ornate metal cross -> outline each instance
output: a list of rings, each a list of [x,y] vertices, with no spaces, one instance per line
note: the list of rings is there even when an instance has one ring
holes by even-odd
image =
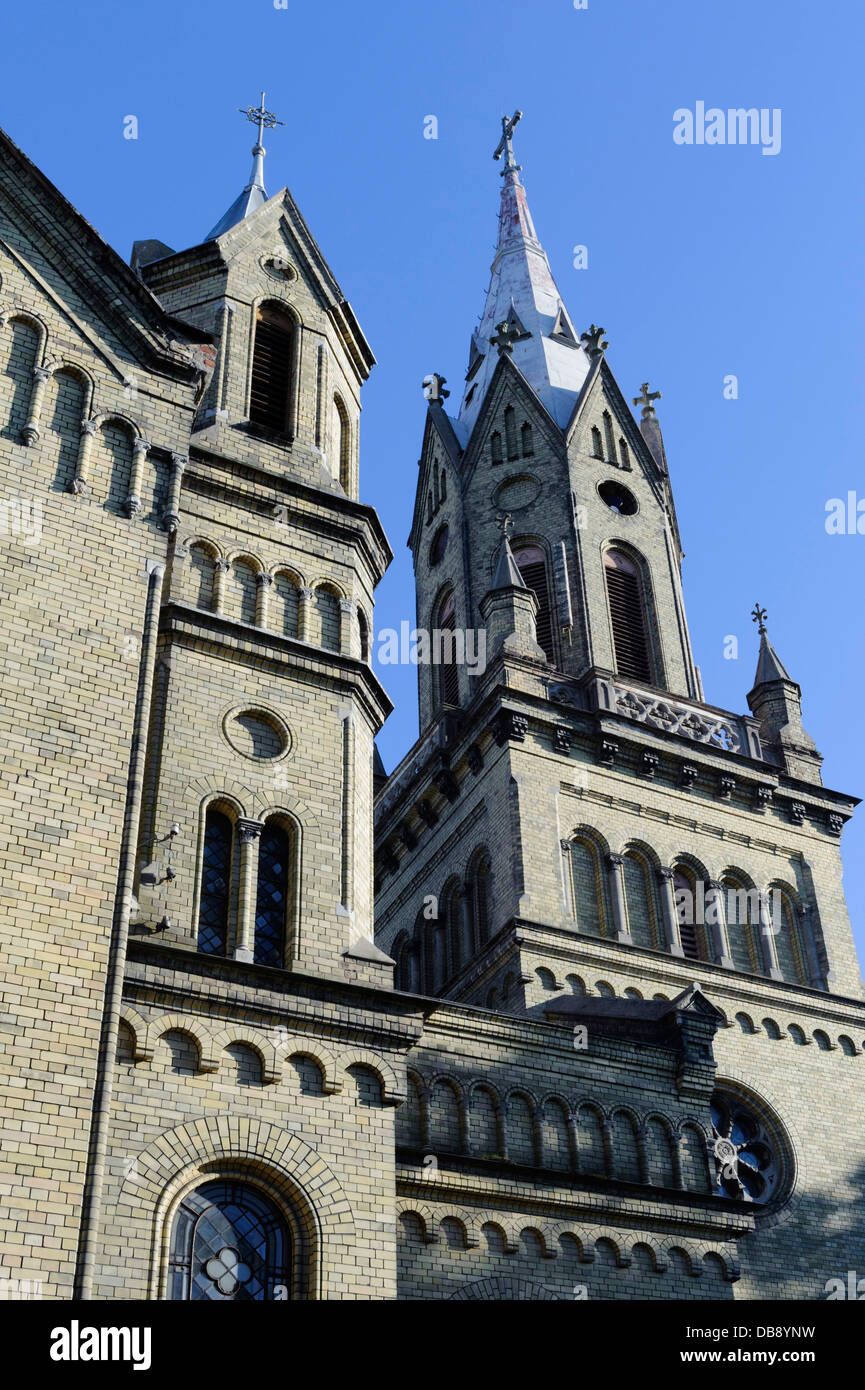
[[[765,634],[767,630],[766,626],[767,610],[756,603],[751,615],[753,620],[758,626],[758,630],[761,635]]]
[[[502,136],[493,155],[494,161],[505,155],[505,164],[502,173],[503,175],[510,170],[518,170],[522,167],[515,163],[512,141],[513,132],[523,114],[521,110],[517,109],[511,118],[501,117],[502,131]]]
[[[642,406],[642,414],[641,418],[644,420],[655,417],[654,401],[662,398],[662,393],[658,391],[650,393],[648,381],[641,384],[641,395],[635,398],[632,398],[633,404]]]
[[[497,347],[499,355],[512,353],[514,340],[520,336],[519,331],[509,320],[504,320],[496,326],[497,334],[490,338],[490,342]]]
[[[603,354],[609,345],[607,340],[602,341],[605,330],[593,323],[588,331],[581,334],[581,341],[584,345],[590,357],[594,359]]]
[[[264,128],[272,128],[278,125],[286,124],[278,120],[274,113],[268,111],[265,107],[265,94],[262,90],[260,108],[238,108],[238,112],[245,115],[250,122],[258,124],[258,134],[257,145],[261,146]]]

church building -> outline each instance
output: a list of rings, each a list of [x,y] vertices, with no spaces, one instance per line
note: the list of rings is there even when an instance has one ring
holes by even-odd
[[[857,798],[823,787],[820,752],[802,724],[801,690],[774,649],[759,605],[757,669],[744,714],[707,704],[690,643],[681,578],[683,550],[654,391],[625,396],[609,367],[604,329],[572,320],[535,229],[512,144],[519,115],[502,123],[499,240],[458,406],[438,373],[425,379],[426,417],[410,538],[417,597],[419,739],[388,776],[373,743],[393,707],[372,666],[374,592],[393,556],[374,508],[361,500],[360,395],[375,361],[360,324],[288,189],[266,195],[263,133],[278,123],[261,98],[250,182],[193,248],[140,239],[127,265],[9,139],[0,133],[0,385],[3,804],[0,1275],[8,1297],[113,1300],[716,1300],[826,1297],[827,1281],[864,1267],[865,997],[843,893],[840,838]]]

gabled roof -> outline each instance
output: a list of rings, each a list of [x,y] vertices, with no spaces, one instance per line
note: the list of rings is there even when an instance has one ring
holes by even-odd
[[[51,267],[54,275],[67,283],[76,297],[87,305],[117,337],[128,345],[130,354],[168,374],[194,382],[199,376],[199,367],[183,337],[202,342],[206,335],[181,326],[161,305],[122,258],[11,140],[7,133],[0,128],[0,168],[4,197],[14,222]],[[70,314],[69,306],[26,256],[25,250],[10,243],[4,249],[45,292],[59,300],[58,307]]]

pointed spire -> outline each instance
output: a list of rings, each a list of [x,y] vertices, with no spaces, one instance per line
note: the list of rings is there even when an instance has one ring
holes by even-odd
[[[502,136],[493,158],[504,157],[497,246],[483,315],[473,338],[473,355],[459,418],[465,438],[474,426],[500,355],[508,356],[561,427],[566,425],[589,370],[589,359],[579,344],[536,232],[513,149],[513,131],[523,113],[516,111],[513,117],[502,119]]]
[[[775,681],[784,681],[796,684],[782,663],[769,639],[766,625],[767,611],[756,603],[752,613],[752,620],[757,624],[760,637],[760,645],[757,669],[753,685],[754,690],[764,683]]]
[[[525,584],[511,549],[507,532],[503,535],[496,568],[491,585],[491,592],[509,587],[526,588]],[[505,521],[510,521],[509,516]]]
[[[757,603],[751,615],[760,633],[760,649],[754,685],[747,698],[750,709],[759,722],[761,739],[766,753],[792,776],[804,781],[821,784],[820,768],[822,759],[812,739],[803,727],[801,713],[801,689],[788,673],[769,640],[766,624],[767,611]]]
[[[251,122],[258,125],[258,137],[252,151],[253,163],[249,181],[242,192],[223,216],[205,237],[205,241],[213,240],[263,206],[268,197],[264,183],[264,157],[266,152],[263,143],[263,131],[284,124],[265,108],[265,93],[261,92],[260,108],[237,108]]]

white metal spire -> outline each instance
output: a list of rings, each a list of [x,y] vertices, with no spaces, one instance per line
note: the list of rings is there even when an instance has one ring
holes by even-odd
[[[536,233],[513,150],[513,131],[522,114],[519,110],[512,117],[502,119],[502,138],[493,157],[504,157],[497,247],[483,316],[473,336],[469,372],[458,420],[462,436],[467,439],[474,425],[501,352],[507,353],[560,426],[566,426],[590,365],[566,309]]]

